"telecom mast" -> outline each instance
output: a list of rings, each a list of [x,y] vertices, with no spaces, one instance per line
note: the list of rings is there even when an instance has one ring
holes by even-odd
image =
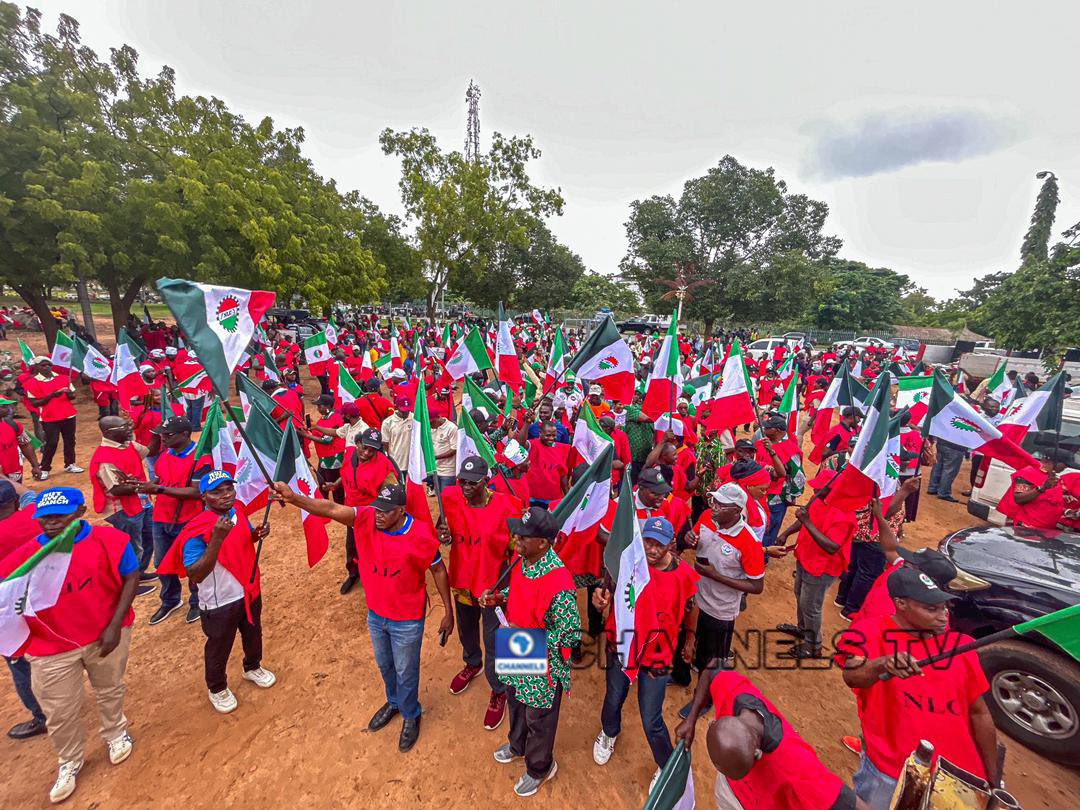
[[[466,93],[467,109],[467,127],[464,150],[465,159],[469,162],[477,162],[479,155],[479,101],[481,94],[480,88],[471,79]]]

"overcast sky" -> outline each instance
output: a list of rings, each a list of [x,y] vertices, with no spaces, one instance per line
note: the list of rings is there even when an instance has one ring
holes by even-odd
[[[624,223],[632,200],[655,194],[678,194],[685,180],[703,173],[727,152],[753,167],[773,166],[790,188],[829,203],[828,231],[844,239],[843,256],[906,273],[936,296],[949,296],[988,271],[1013,270],[1038,188],[1037,170],[1052,169],[1063,185],[1055,235],[1080,219],[1080,106],[1073,103],[1080,2],[839,2],[738,4],[710,2],[408,0],[400,2],[273,0],[52,0],[38,3],[52,25],[61,10],[81,20],[84,41],[104,55],[109,47],[128,42],[140,52],[144,73],[173,66],[181,93],[213,94],[253,120],[270,114],[279,126],[304,126],[309,154],[322,174],[400,214],[397,160],[383,155],[376,139],[383,128],[428,127],[445,147],[462,148],[465,122],[464,91],[471,77],[481,86],[481,147],[492,131],[533,135],[544,156],[531,171],[534,181],[563,189],[566,212],[548,224],[595,271],[614,272],[626,249]]]

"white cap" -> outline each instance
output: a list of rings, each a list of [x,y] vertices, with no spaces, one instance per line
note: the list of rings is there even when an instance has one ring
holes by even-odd
[[[139,372],[144,374],[147,373],[156,374],[157,370],[153,365],[144,363],[139,366]]]
[[[149,357],[160,358],[165,356],[165,352],[160,349],[154,349],[149,352]]]
[[[718,503],[725,503],[736,504],[741,508],[745,507],[747,500],[747,494],[738,484],[732,483],[725,483],[715,490],[709,493],[709,498]]]
[[[400,369],[394,369],[391,374],[392,377],[397,379],[398,378],[404,379],[406,376],[405,370],[398,368]]]
[[[589,395],[603,395],[603,389],[601,385],[595,383],[589,386]]]
[[[165,349],[166,356],[172,357],[177,355],[178,351],[175,347],[170,346]]]

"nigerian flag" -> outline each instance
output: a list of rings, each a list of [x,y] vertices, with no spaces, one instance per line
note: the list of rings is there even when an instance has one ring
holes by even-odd
[[[1006,371],[1006,364],[1003,360],[993,374],[987,379],[986,392],[1000,403],[1005,404],[1008,396],[1012,390],[1012,381],[1007,378]]]
[[[25,364],[29,364],[34,357],[34,352],[29,347],[21,338],[17,338],[18,345],[20,350],[21,358]]]
[[[477,456],[481,458],[487,463],[490,470],[494,471],[496,463],[495,453],[489,441],[476,425],[467,408],[462,408],[460,418],[456,463],[456,468],[459,473],[465,459],[471,456]]]
[[[418,379],[418,384],[410,428],[411,439],[406,480],[407,511],[415,518],[429,524],[433,524],[430,507],[427,501],[425,483],[429,476],[437,476],[437,467],[428,412],[426,386],[422,375]]]
[[[258,323],[274,303],[275,293],[196,283],[179,279],[161,278],[155,284],[174,317],[188,344],[195,348],[198,357],[219,394],[228,394],[231,376],[253,337]]]
[[[694,785],[691,767],[691,753],[686,747],[685,740],[679,740],[656,780],[646,799],[643,810],[693,810],[695,803]]]
[[[486,412],[489,419],[500,413],[496,402],[489,397],[471,378],[465,376],[461,401],[464,410],[472,410],[476,408],[483,408]]]
[[[70,370],[72,367],[72,360],[75,349],[75,344],[72,338],[63,331],[58,331],[56,335],[56,339],[51,356],[52,365],[57,368],[61,368]]]
[[[237,458],[236,471],[234,475],[237,500],[241,503],[244,513],[249,515],[267,504],[269,484],[266,476],[272,474],[283,437],[283,431],[273,420],[256,397],[250,403],[244,425],[244,430],[248,440],[241,443]],[[241,374],[240,380],[247,379]]]
[[[588,403],[584,403],[580,409],[574,432],[572,445],[582,457],[586,463],[592,464],[608,446],[613,446],[614,440],[601,427]]]
[[[569,537],[573,532],[584,532],[596,526],[606,514],[609,506],[614,452],[613,443],[609,443],[591,464],[586,472],[571,488],[559,502],[552,514],[559,526],[561,532]]]
[[[9,657],[14,656],[23,646],[29,637],[29,626],[24,617],[35,616],[37,611],[47,609],[55,605],[66,577],[76,534],[82,525],[77,519],[39,549],[0,582],[0,653]],[[43,506],[51,498],[67,498],[63,493],[55,490],[38,495],[38,506]]]
[[[363,393],[359,385],[351,375],[346,366],[339,364],[338,389],[338,398],[342,404],[356,401],[362,397]]]
[[[475,372],[493,368],[483,339],[475,326],[470,331],[457,342],[451,355],[445,363],[446,370],[455,380],[460,379],[464,376]]]
[[[194,451],[197,470],[208,466],[215,470],[225,470],[231,474],[235,473],[238,459],[232,436],[232,431],[227,422],[220,400],[215,399],[207,411],[206,419]]]
[[[604,549],[604,565],[615,584],[615,590],[612,596],[612,609],[615,617],[616,645],[619,661],[630,682],[635,679],[638,670],[636,636],[636,604],[650,581],[650,574],[634,500],[634,495],[628,476],[623,476],[617,507],[609,539]]]

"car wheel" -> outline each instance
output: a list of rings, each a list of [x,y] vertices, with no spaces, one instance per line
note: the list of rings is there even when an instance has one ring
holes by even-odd
[[[1021,641],[1006,641],[987,646],[979,651],[980,660],[991,686],[986,698],[991,713],[999,729],[1038,753],[1063,764],[1080,765],[1080,666],[1066,659],[1065,655]]]

